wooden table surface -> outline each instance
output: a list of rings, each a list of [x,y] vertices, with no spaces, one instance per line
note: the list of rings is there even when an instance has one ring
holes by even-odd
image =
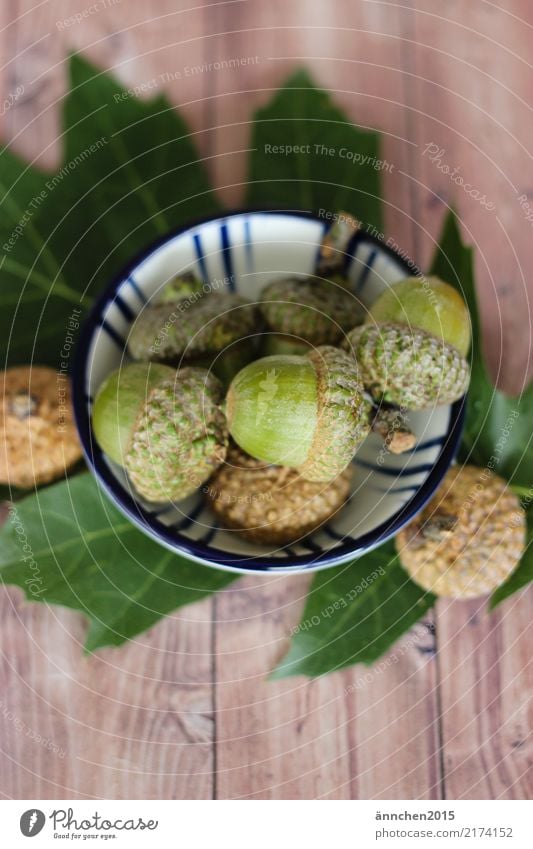
[[[357,667],[312,681],[300,677],[272,683],[265,676],[286,649],[290,626],[296,622],[305,596],[308,577],[244,578],[227,591],[173,615],[124,648],[83,657],[84,619],[64,609],[27,604],[17,589],[0,589],[0,793],[7,798],[411,798],[531,798],[533,790],[533,743],[531,732],[533,587],[488,614],[482,602],[439,602],[429,621],[408,634],[366,678],[364,686],[352,687],[368,669]],[[60,148],[59,102],[65,89],[65,56],[79,49],[130,87],[164,75],[162,86],[186,115],[222,200],[237,206],[242,198],[251,114],[296,65],[306,65],[356,122],[383,131],[385,157],[396,166],[385,177],[387,232],[425,267],[449,203],[459,211],[465,236],[474,246],[490,368],[502,387],[518,390],[529,367],[531,326],[530,308],[533,232],[518,199],[525,194],[533,204],[533,170],[531,166],[533,6],[529,0],[449,0],[445,5],[427,0],[269,0],[231,0],[207,3],[178,0],[99,0],[95,7],[87,0],[6,0],[0,7],[1,88],[4,95],[23,83],[26,93],[1,117],[0,136],[26,157],[48,167],[57,162]],[[491,212],[449,179],[423,151],[431,142],[443,149],[442,159],[496,206]],[[249,64],[186,75],[183,69],[204,63],[249,57]],[[65,18],[92,7],[80,23],[64,26]]]

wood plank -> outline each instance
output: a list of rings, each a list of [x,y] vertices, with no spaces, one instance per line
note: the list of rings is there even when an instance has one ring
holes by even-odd
[[[342,697],[343,688],[341,676],[302,683],[299,678],[277,683],[265,679],[283,653],[290,624],[297,623],[297,610],[305,595],[307,580],[300,578],[268,578],[247,578],[217,599],[216,661],[217,798],[276,798],[305,799],[322,797],[349,798],[351,782],[349,720],[349,702]]]
[[[452,799],[529,799],[533,793],[533,745],[532,716],[533,668],[530,651],[533,627],[533,593],[530,588],[505,602],[499,610],[489,615],[482,601],[460,602],[440,601],[437,610],[439,653],[446,797]]]
[[[429,615],[406,634],[387,654],[371,667],[357,667],[347,676],[356,688],[356,709],[353,722],[358,755],[357,766],[358,798],[387,799],[440,799],[442,795],[442,781],[440,755],[440,730],[437,700],[437,671],[433,617]]]
[[[2,589],[0,596],[0,746],[2,753],[0,792],[10,798],[111,798],[196,799],[213,797],[213,705],[211,645],[212,599],[199,603],[169,618],[123,648],[102,650],[93,656],[83,656],[84,623],[81,616],[67,610],[24,602],[19,589]]]

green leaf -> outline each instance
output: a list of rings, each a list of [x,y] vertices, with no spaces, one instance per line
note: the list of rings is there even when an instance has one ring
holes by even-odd
[[[318,676],[359,662],[370,664],[375,661],[434,604],[435,598],[412,582],[400,565],[392,542],[388,542],[351,563],[338,568],[319,572],[312,583],[300,624],[296,628],[288,654],[274,671],[271,677],[280,678],[300,674]]]
[[[148,101],[141,101],[122,88],[113,77],[98,70],[76,54],[70,59],[70,90],[65,103],[66,144],[65,159],[72,162],[80,151],[87,148],[89,138],[106,140],[98,154],[86,158],[76,177],[78,194],[83,190],[84,196],[81,213],[85,230],[89,229],[88,238],[95,250],[104,232],[111,257],[110,266],[106,266],[105,278],[109,279],[110,270],[127,262],[145,246],[178,226],[217,211],[219,207],[210,189],[206,173],[198,161],[196,151],[190,139],[190,131],[177,110],[162,95]],[[98,252],[98,263],[108,259],[101,248]],[[102,270],[95,269],[96,275],[102,277]]]
[[[530,506],[526,513],[527,527],[526,548],[522,558],[519,564],[508,580],[495,591],[491,597],[489,606],[493,609],[507,598],[533,581],[533,507]]]
[[[472,358],[475,364],[482,361],[482,353],[480,349],[481,333],[474,280],[473,253],[472,247],[464,244],[461,236],[456,214],[452,210],[447,215],[437,249],[430,268],[429,274],[435,275],[455,286],[462,295],[469,308],[472,326],[473,350]]]
[[[61,605],[83,612],[91,621],[85,649],[92,651],[106,645],[118,645],[140,633],[177,608],[196,601],[228,585],[240,576],[194,563],[176,555],[157,544],[138,530],[110,504],[90,474],[85,473],[69,481],[56,484],[26,498],[12,507],[9,520],[0,531],[0,577],[4,583],[21,586],[29,600]]]
[[[80,293],[68,283],[61,267],[61,258],[49,242],[53,220],[68,209],[63,186],[55,192],[53,209],[47,185],[47,176],[37,172],[4,149],[0,154],[0,332],[2,356],[2,367],[9,354],[9,364],[31,361],[34,350],[39,362],[59,363],[61,342],[65,337],[68,317],[73,308],[80,306]]]
[[[70,59],[70,90],[64,102],[64,157],[56,174],[43,174],[5,150],[0,153],[0,329],[4,356],[12,364],[34,361],[59,367],[68,318],[74,307],[88,308],[95,293],[118,272],[121,267],[155,239],[183,223],[215,211],[218,207],[189,136],[189,130],[174,108],[162,96],[148,102],[133,97],[110,76],[98,70],[77,55]]]
[[[320,209],[333,212],[344,210],[382,231],[379,133],[356,128],[341,110],[334,105],[326,92],[316,87],[306,71],[300,70],[291,76],[267,106],[256,112],[252,140],[252,152],[248,181],[247,204],[252,207],[272,207],[305,209],[318,213]]]
[[[429,273],[439,276],[453,285],[461,292],[467,303],[471,315],[473,336],[471,359],[472,373],[468,396],[465,425],[459,458],[463,462],[483,467],[487,465],[513,485],[526,488],[533,484],[533,442],[532,433],[533,411],[533,384],[518,397],[510,397],[494,387],[487,373],[483,360],[482,337],[475,289],[472,248],[465,246],[462,240],[455,214],[451,212],[446,221],[441,239]]]

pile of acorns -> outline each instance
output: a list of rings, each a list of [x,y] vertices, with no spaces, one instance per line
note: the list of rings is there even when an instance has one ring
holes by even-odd
[[[416,440],[403,419],[406,412],[454,402],[468,390],[470,323],[467,309],[456,289],[436,278],[406,278],[385,290],[366,315],[343,276],[333,274],[275,281],[265,286],[256,304],[230,291],[217,292],[188,273],[168,282],[159,298],[140,312],[127,341],[131,361],[110,375],[99,390],[93,408],[93,433],[104,454],[125,469],[136,492],[148,502],[178,502],[200,489],[222,525],[259,544],[282,546],[306,536],[332,517],[350,496],[352,458],[371,429],[381,435],[390,452],[410,450]],[[506,483],[489,471],[468,467],[451,469],[434,500],[396,539],[402,564],[419,584],[440,595],[467,597],[489,592],[506,579],[519,560],[525,545],[525,516],[519,502]],[[66,391],[59,405],[58,377],[52,369],[21,367],[5,371],[0,412],[0,481],[27,488],[59,478],[81,457]]]
[[[264,287],[256,304],[231,291],[218,292],[188,274],[170,281],[156,301],[146,306],[131,328],[127,349],[135,361],[110,375],[95,398],[92,427],[98,443],[107,456],[125,468],[136,492],[149,502],[179,501],[201,488],[221,524],[258,543],[280,545],[298,540],[324,523],[343,505],[350,491],[350,462],[371,428],[381,434],[390,450],[398,452],[411,448],[415,438],[403,422],[403,411],[422,409],[459,400],[468,387],[469,316],[463,300],[451,286],[437,279],[409,278],[384,291],[367,316],[344,278],[338,275],[275,280]]]

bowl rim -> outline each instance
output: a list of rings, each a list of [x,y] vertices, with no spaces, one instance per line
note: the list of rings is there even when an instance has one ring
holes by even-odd
[[[246,215],[284,215],[329,224],[326,219],[306,210],[274,208],[245,208],[223,211],[195,219],[170,231],[152,242],[125,264],[99,294],[83,322],[73,359],[72,380],[72,399],[75,422],[86,462],[90,471],[115,507],[144,533],[171,551],[216,569],[241,573],[267,572],[292,573],[315,571],[344,563],[374,549],[391,538],[421,510],[435,492],[456,455],[463,428],[467,395],[450,405],[450,418],[440,453],[427,477],[409,500],[392,516],[373,529],[360,536],[355,546],[352,541],[340,544],[327,552],[289,555],[282,560],[263,555],[243,555],[210,548],[209,544],[183,536],[178,528],[165,525],[157,519],[156,514],[144,508],[119,483],[104,460],[103,454],[93,437],[85,390],[88,357],[94,334],[107,307],[113,301],[118,289],[139,265],[176,237],[205,224]],[[409,262],[398,251],[371,232],[364,231],[361,235],[395,260],[406,270],[406,276],[412,276],[417,266]]]

